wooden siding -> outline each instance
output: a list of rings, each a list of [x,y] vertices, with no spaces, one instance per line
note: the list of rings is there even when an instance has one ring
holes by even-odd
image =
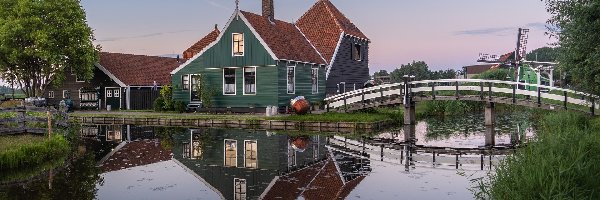
[[[356,84],[356,89],[361,89],[366,81],[369,80],[369,44],[364,41],[359,41],[352,37],[344,36],[341,43],[332,65],[327,82],[327,95],[338,94],[338,88],[337,84],[344,81],[346,84],[346,92],[354,90],[354,84]],[[363,51],[363,57],[362,61],[355,61],[352,56],[352,48],[355,43],[361,44]]]
[[[88,88],[92,89],[100,86],[100,94],[97,98],[102,99],[102,108],[105,108],[104,103],[104,87],[121,87],[109,77],[100,70],[98,68],[94,68],[94,76],[91,81],[83,82],[76,82],[76,78],[74,74],[73,76],[68,69],[65,71],[66,75],[65,79],[60,86],[55,86],[51,84],[46,91],[44,95],[49,105],[58,105],[61,100],[64,100],[63,95],[62,97],[63,90],[68,90],[71,95],[71,101],[73,99],[74,107],[78,109],[80,103],[79,90],[82,88]],[[54,91],[54,98],[48,98],[49,91]]]
[[[279,99],[278,106],[290,106],[290,100],[298,96],[304,96],[309,102],[313,103],[321,101],[325,98],[325,86],[326,78],[325,80],[326,71],[325,67],[318,67],[313,65],[298,63],[299,64],[291,63],[280,63],[278,70],[279,77],[278,82],[279,88],[278,86]],[[295,94],[287,94],[287,66],[295,66]],[[311,72],[312,68],[319,68],[319,89],[317,94],[312,94],[312,81]]]
[[[163,87],[158,87],[157,90],[153,90],[152,87],[131,87],[130,90],[130,99],[131,103],[130,108],[132,110],[149,110],[153,109],[153,104],[156,99],[160,96],[160,89]],[[125,103],[122,105],[126,105]]]

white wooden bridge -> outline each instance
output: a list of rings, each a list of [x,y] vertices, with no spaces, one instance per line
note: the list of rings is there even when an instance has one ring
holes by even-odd
[[[600,98],[594,95],[577,91],[549,86],[508,81],[473,79],[449,79],[414,81],[409,82],[407,78],[403,83],[386,84],[352,91],[326,98],[326,107],[329,111],[348,112],[371,108],[403,104],[408,109],[409,117],[405,111],[405,120],[414,121],[414,102],[437,100],[459,100],[487,102],[492,109],[495,103],[524,106],[549,110],[574,110],[595,115],[600,108],[596,101]]]

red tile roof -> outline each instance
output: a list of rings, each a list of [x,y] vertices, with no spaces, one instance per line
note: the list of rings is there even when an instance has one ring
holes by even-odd
[[[297,27],[293,24],[275,19],[273,23],[266,17],[245,11],[241,11],[242,15],[247,19],[250,24],[256,31],[266,44],[272,51],[278,59],[285,60],[289,60],[320,64],[326,64],[325,62],[315,48],[310,44]]]
[[[99,64],[107,70],[119,80],[129,86],[152,86],[154,81],[156,81],[158,85],[167,85],[171,83],[170,72],[182,64],[185,60],[181,59],[171,58],[164,57],[116,53],[100,52],[100,60]]]
[[[291,173],[280,177],[270,189],[266,194],[263,199],[295,199],[299,196],[303,189],[307,188],[311,181],[315,178],[326,162],[324,161],[315,164],[311,166]]]
[[[479,74],[489,70],[493,68],[494,68],[500,64],[483,64],[485,65],[480,65],[466,66],[464,67],[466,71],[466,74]]]
[[[215,41],[218,37],[220,33],[220,32],[216,26],[215,25],[215,29],[207,35],[183,52],[183,58],[185,59],[189,59],[200,52],[210,44]]]
[[[298,20],[297,25],[310,41],[319,51],[328,62],[330,62],[334,55],[341,33],[343,32],[348,35],[368,40],[368,37],[347,18],[328,0],[320,0],[314,4],[312,8],[310,9]]]
[[[124,146],[114,154],[100,166],[102,172],[107,172],[125,169],[138,166],[142,166],[155,163],[164,161],[171,160],[171,151],[163,149],[158,140],[142,140],[140,141],[134,141],[129,143]]]

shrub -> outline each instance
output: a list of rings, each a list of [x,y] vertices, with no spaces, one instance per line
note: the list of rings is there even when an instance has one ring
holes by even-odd
[[[172,90],[170,85],[166,85],[162,87],[160,91],[160,95],[163,101],[163,110],[167,111],[172,110],[173,110],[174,106],[172,98]]]
[[[186,111],[186,108],[187,106],[184,102],[180,101],[174,101],[173,106],[174,104],[173,108],[174,106],[174,111],[176,111],[182,113]]]
[[[596,119],[591,121],[583,115],[563,112],[550,114],[542,118],[536,139],[530,142],[500,163],[495,172],[490,174],[487,178],[479,182],[478,189],[475,193],[476,197],[490,199],[600,199],[600,194],[598,190],[600,183],[597,179],[600,175],[600,134],[600,125]]]
[[[162,97],[159,97],[154,101],[153,106],[154,111],[155,111],[159,112],[164,110],[164,102]]]

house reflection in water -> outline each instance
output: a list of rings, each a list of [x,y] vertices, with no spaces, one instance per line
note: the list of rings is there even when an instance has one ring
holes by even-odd
[[[269,133],[262,131],[203,129],[197,129],[189,132],[175,135],[173,152],[176,159],[193,174],[208,185],[224,199],[255,199],[264,198],[268,195],[274,197],[281,192],[297,190],[295,198],[300,196],[302,187],[309,186],[308,181],[296,188],[280,188],[283,180],[288,180],[296,174],[304,174],[312,169],[316,170],[309,176],[316,177],[318,173],[322,179],[327,179],[331,173],[337,173],[335,158],[338,154],[326,148],[327,138],[323,136],[291,136]],[[344,177],[348,175],[355,175],[355,173],[338,173],[336,181],[344,185],[355,179]],[[354,161],[344,161],[351,165]]]

